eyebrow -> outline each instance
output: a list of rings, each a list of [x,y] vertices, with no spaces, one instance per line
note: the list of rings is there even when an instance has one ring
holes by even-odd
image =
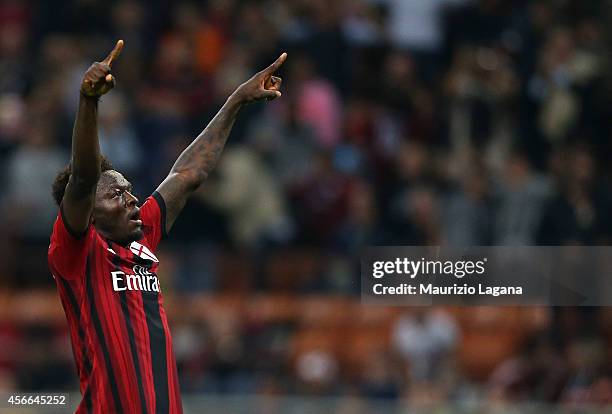
[[[116,182],[114,183],[107,188],[109,188],[108,192],[109,194],[113,192],[114,192],[114,190],[118,188],[120,189],[124,189],[130,192],[131,194],[133,191],[133,186],[129,181],[127,185],[122,185]]]

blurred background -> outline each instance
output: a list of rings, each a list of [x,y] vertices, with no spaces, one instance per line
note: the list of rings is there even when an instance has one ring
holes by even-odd
[[[172,329],[186,411],[272,412],[469,412],[501,410],[512,412],[560,412],[588,407],[602,409],[612,402],[612,311],[604,308],[490,307],[454,308],[393,308],[359,304],[359,251],[366,245],[604,245],[612,242],[612,188],[609,181],[612,140],[612,73],[610,69],[612,2],[571,0],[373,0],[52,1],[0,0],[0,383],[0,391],[78,390],[65,318],[45,259],[56,208],[50,195],[55,172],[67,163],[80,79],[91,61],[103,59],[119,37],[127,43],[113,69],[119,85],[100,103],[99,126],[102,150],[133,183],[142,202],[161,182],[179,153],[204,127],[234,88],[286,50],[290,56],[280,73],[284,80],[282,100],[243,108],[217,170],[187,206],[160,250],[160,277]]]

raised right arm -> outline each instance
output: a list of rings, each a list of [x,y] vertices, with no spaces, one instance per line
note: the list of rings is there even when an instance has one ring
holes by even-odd
[[[77,234],[83,234],[88,228],[94,205],[95,193],[100,174],[100,153],[97,129],[97,115],[99,98],[115,86],[115,80],[110,73],[112,63],[120,53],[124,43],[120,39],[111,53],[101,62],[94,62],[84,75],[81,85],[79,103],[72,136],[71,173],[64,195],[61,208],[68,227]]]

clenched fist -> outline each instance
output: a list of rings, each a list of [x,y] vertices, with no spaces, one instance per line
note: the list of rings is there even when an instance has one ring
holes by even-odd
[[[98,98],[105,94],[115,86],[115,80],[111,72],[111,67],[113,62],[120,54],[124,44],[123,40],[119,40],[114,48],[104,60],[100,62],[94,62],[85,73],[82,81],[80,91],[83,96]]]

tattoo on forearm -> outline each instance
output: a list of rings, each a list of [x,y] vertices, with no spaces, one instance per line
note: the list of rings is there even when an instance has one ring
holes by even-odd
[[[158,191],[164,199],[166,204],[166,231],[170,229],[174,221],[184,206],[189,195],[194,192],[212,171],[217,163],[233,126],[238,112],[242,104],[264,100],[271,100],[282,96],[279,90],[281,83],[281,79],[273,75],[285,61],[287,54],[283,53],[272,65],[256,74],[239,86],[204,130],[180,155],[173,166],[167,178],[158,186]]]
[[[204,130],[179,156],[166,179],[157,189],[166,202],[166,231],[169,231],[178,215],[184,206],[189,196],[207,177],[215,167],[231,131],[241,104],[236,100],[230,97]]]
[[[206,178],[215,167],[226,143],[236,118],[240,105],[230,98],[212,120],[200,135],[186,148],[176,161],[172,169],[173,172],[190,172],[194,173],[202,180]]]

